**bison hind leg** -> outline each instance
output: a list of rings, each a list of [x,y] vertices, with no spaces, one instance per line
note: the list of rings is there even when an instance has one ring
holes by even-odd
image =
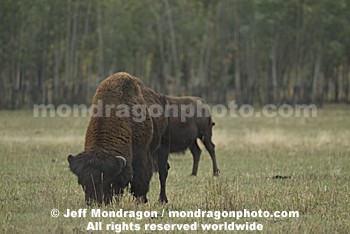
[[[198,175],[197,174],[199,162],[201,154],[201,150],[198,145],[196,139],[190,146],[189,148],[193,156],[193,167],[191,175],[194,176]]]
[[[203,141],[202,141],[205,147],[209,153],[212,160],[213,166],[213,175],[215,176],[219,176],[220,172],[220,170],[218,168],[216,160],[215,147],[214,143],[212,142],[211,137],[204,137]]]

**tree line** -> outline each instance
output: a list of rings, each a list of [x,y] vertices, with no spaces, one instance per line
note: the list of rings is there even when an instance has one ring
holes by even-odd
[[[320,105],[331,102],[350,102],[350,0],[290,0],[286,1],[274,0],[121,0],[64,0],[60,1],[48,0],[1,0],[0,8],[0,109],[18,109],[40,103],[65,104],[89,103],[98,83],[113,72],[125,71],[139,77],[149,86],[163,93],[178,95],[198,95],[213,103],[225,103],[234,99],[239,104],[263,105],[269,103],[280,104],[314,103]]]

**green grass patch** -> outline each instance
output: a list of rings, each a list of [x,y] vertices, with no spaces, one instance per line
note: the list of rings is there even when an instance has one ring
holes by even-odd
[[[85,205],[83,191],[78,185],[76,176],[69,171],[66,159],[68,154],[76,154],[83,150],[85,130],[88,118],[33,118],[31,111],[0,111],[0,221],[1,233],[86,233],[88,221],[108,223],[132,222],[139,224],[191,223],[256,222],[264,225],[263,233],[348,233],[350,229],[350,193],[349,189],[350,173],[350,111],[348,107],[333,106],[318,110],[318,118],[239,118],[215,118],[214,139],[218,163],[221,174],[218,178],[212,177],[212,165],[209,155],[201,144],[203,150],[197,177],[190,176],[192,165],[192,157],[188,151],[183,155],[171,155],[170,162],[171,168],[169,172],[167,192],[169,203],[164,206],[158,203],[159,186],[158,175],[153,176],[147,204],[137,204],[129,194],[125,194],[118,204],[99,207],[103,210],[155,210],[159,212],[165,211],[165,217],[156,219],[147,218],[139,220],[132,218],[64,218],[62,214],[67,209],[76,210],[84,208],[92,209]],[[216,211],[265,210],[272,211],[300,211],[300,218],[242,218],[238,220],[230,218],[170,218],[166,216],[170,210],[186,211],[198,209]],[[50,217],[50,211],[54,208],[60,209],[61,214],[58,218]],[[275,175],[290,176],[286,179],[273,179]]]

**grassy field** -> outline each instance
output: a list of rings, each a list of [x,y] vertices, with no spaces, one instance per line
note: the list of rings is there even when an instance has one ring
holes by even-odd
[[[318,110],[318,118],[215,118],[214,140],[221,175],[217,178],[212,178],[212,166],[210,158],[204,147],[197,177],[191,177],[192,157],[188,151],[185,155],[172,155],[170,159],[170,169],[167,188],[169,203],[164,206],[158,204],[159,184],[157,174],[152,178],[151,187],[148,197],[150,202],[146,204],[137,204],[130,195],[125,195],[118,204],[99,207],[103,210],[155,210],[161,213],[164,209],[164,217],[155,219],[147,218],[139,220],[132,218],[66,218],[61,215],[68,209],[88,208],[85,204],[83,191],[78,185],[76,176],[68,171],[67,155],[82,152],[87,118],[32,118],[32,111],[0,111],[0,233],[85,233],[89,221],[118,224],[123,222],[143,225],[153,223],[157,224],[174,223],[234,223],[257,222],[263,224],[263,233],[350,233],[350,110],[349,106],[333,106]],[[199,209],[216,211],[252,210],[285,211],[299,211],[300,218],[242,218],[238,220],[231,218],[170,218],[166,216],[171,210],[185,211]],[[62,214],[57,218],[51,217],[50,212],[53,208],[59,209]],[[289,179],[273,179],[275,175],[290,176]],[[203,232],[198,228],[198,233]]]

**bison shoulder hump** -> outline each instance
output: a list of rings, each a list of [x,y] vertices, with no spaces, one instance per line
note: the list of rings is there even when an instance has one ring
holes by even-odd
[[[99,92],[105,92],[106,90],[111,92],[118,93],[122,93],[124,97],[127,96],[137,96],[141,94],[140,88],[138,83],[133,76],[125,72],[119,72],[115,74],[114,74],[106,79],[101,83],[99,88]]]

